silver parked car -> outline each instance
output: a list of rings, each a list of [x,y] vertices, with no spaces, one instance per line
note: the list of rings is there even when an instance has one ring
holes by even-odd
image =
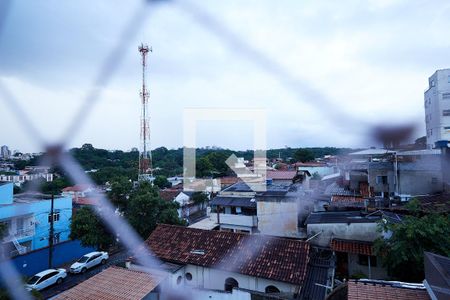
[[[71,273],[83,273],[88,269],[97,265],[101,264],[105,264],[109,256],[107,252],[93,252],[86,254],[79,259],[78,261],[71,265],[70,270]]]
[[[60,284],[67,275],[66,269],[61,268],[59,269],[48,269],[44,271],[38,273],[30,278],[26,283],[25,288],[30,291],[33,289],[38,290],[38,291],[43,289],[54,284]]]

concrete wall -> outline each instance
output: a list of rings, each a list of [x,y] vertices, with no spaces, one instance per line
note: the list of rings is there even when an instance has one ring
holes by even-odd
[[[182,267],[178,270],[172,273],[167,273],[168,276],[163,283],[163,285],[172,289],[178,289],[182,291],[187,291],[182,287],[187,286],[199,289],[206,289],[205,293],[213,296],[212,299],[247,299],[246,296],[238,292],[235,288],[232,294],[235,297],[231,297],[215,294],[218,292],[225,291],[225,282],[227,278],[234,278],[238,283],[238,288],[252,291],[265,292],[266,287],[271,285],[277,287],[281,293],[295,293],[298,286],[288,283],[249,276],[233,272],[224,271],[217,269],[192,265],[189,264]],[[137,265],[131,265],[131,269],[140,270],[146,270],[142,267]],[[192,279],[188,281],[186,274],[191,273]],[[194,299],[203,299],[195,297]]]
[[[394,193],[395,191],[395,173],[392,166],[392,170],[384,169],[371,169],[369,166],[369,183],[370,187],[373,187],[373,191],[377,193],[382,193],[380,192],[389,193]],[[387,176],[387,184],[383,184],[380,182],[377,183],[377,176]]]
[[[11,259],[12,262],[20,274],[30,276],[48,268],[48,263],[49,247],[28,253],[24,255],[17,256]],[[95,248],[89,247],[83,247],[77,239],[73,241],[69,241],[56,245],[53,250],[53,267],[58,267],[66,263],[74,261],[85,254],[96,250]]]
[[[377,230],[377,223],[353,223],[349,224],[343,223],[335,223],[331,224],[307,224],[307,233],[309,237],[322,231],[322,233],[310,241],[311,244],[325,247],[329,246],[332,238],[352,240],[369,241],[373,241],[382,235]]]
[[[205,300],[211,300],[209,299],[218,300],[251,300],[251,294],[248,292],[237,289],[233,289],[232,293],[218,291],[208,290],[203,290],[195,289],[191,291],[192,295],[193,296],[188,299]]]
[[[183,271],[183,283],[190,286],[213,290],[224,290],[225,280],[230,277],[236,279],[240,288],[256,291],[265,292],[266,286],[272,285],[278,288],[281,292],[294,293],[296,286],[292,284],[271,280],[249,276],[237,273],[224,271],[216,269],[202,267],[191,265],[187,265],[174,276],[179,277]],[[186,273],[192,273],[192,280],[190,281],[186,280]]]
[[[409,171],[407,172],[402,172],[399,178],[399,194],[417,195],[432,194],[438,193],[443,191],[443,186],[442,171]]]
[[[348,269],[350,277],[355,274],[363,273],[364,274],[370,279],[388,279],[388,275],[386,269],[382,267],[381,257],[376,257],[377,263],[377,267],[371,266],[371,270],[370,272],[371,276],[369,278],[369,267],[364,265],[361,265],[357,262],[359,262],[359,255],[350,253],[348,255]]]
[[[0,184],[0,204],[11,204],[13,201],[13,185],[12,183],[8,183],[6,184]]]
[[[281,236],[296,236],[298,232],[298,204],[294,201],[269,201],[263,200],[261,201],[257,201],[257,207],[258,229],[262,234]]]

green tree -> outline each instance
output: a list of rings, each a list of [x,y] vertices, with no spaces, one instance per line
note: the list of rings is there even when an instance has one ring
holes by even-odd
[[[211,176],[212,172],[214,169],[213,165],[209,160],[207,157],[203,157],[199,159],[198,159],[196,163],[196,176],[199,177],[204,177]]]
[[[113,243],[114,239],[112,234],[106,228],[97,214],[94,213],[91,208],[87,207],[82,207],[81,209],[77,210],[73,217],[72,217],[70,238],[80,240],[82,245],[85,246],[99,247],[101,249],[106,249]]]
[[[128,207],[125,215],[130,224],[143,239],[147,239],[150,234],[155,228],[158,223],[173,224],[182,225],[183,223],[178,217],[177,209],[178,205],[177,203],[165,201],[159,197],[157,189],[146,183],[141,183],[139,187],[132,193]]]
[[[383,265],[387,268],[390,275],[400,280],[417,282],[421,282],[424,278],[423,251],[427,251],[446,256],[450,256],[450,217],[446,215],[434,214],[422,215],[417,214],[412,216],[406,216],[401,223],[380,223],[380,229],[388,233],[392,233],[389,238],[380,238],[375,241],[375,252],[382,257]]]
[[[207,200],[208,202],[208,195],[203,192],[194,192],[192,196],[192,198],[193,202],[197,204],[206,202]]]
[[[61,176],[60,177],[56,177],[53,181],[49,182],[47,182],[44,178],[40,178],[30,181],[25,182],[23,186],[22,191],[26,191],[32,186],[33,186],[43,193],[45,194],[49,194],[53,193],[56,194],[60,194],[63,188],[67,187],[71,185],[71,182],[65,177]]]
[[[123,177],[116,177],[111,183],[111,190],[108,194],[109,198],[114,205],[122,212],[126,210],[127,208],[130,192],[131,194],[132,186],[132,182],[126,177],[121,176]]]
[[[294,158],[296,161],[303,162],[313,161],[315,158],[314,152],[306,148],[300,148],[294,152]]]
[[[157,175],[153,183],[161,189],[167,188],[171,187],[171,183],[167,180],[167,177],[162,175]]]

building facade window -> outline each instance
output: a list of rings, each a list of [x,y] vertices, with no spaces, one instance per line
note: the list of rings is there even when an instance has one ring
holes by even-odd
[[[442,95],[442,99],[445,100],[450,100],[450,93],[443,93]]]
[[[53,222],[55,222],[59,221],[60,217],[60,213],[59,212],[55,212],[54,214],[53,212]],[[51,223],[52,218],[50,213],[48,216],[48,222]]]
[[[446,109],[444,110],[443,111],[443,116],[450,116],[450,109]]]
[[[387,176],[377,176],[376,179],[376,183],[379,184],[386,184],[388,183],[388,179]]]
[[[360,255],[362,254],[358,255],[358,264],[364,266],[368,266],[369,264],[369,256],[367,255]],[[377,267],[377,257],[375,256],[370,256],[370,266],[373,267]]]
[[[280,290],[276,287],[272,285],[270,285],[265,288],[265,293],[280,293]]]
[[[182,276],[178,276],[177,279],[176,283],[177,281],[177,285],[180,285],[182,281]]]
[[[185,276],[186,280],[191,281],[193,277],[191,273],[190,274],[189,272],[185,274]]]
[[[225,291],[231,292],[233,289],[234,288],[238,288],[239,286],[239,284],[237,280],[231,277],[230,277],[225,280],[225,284],[224,287]]]

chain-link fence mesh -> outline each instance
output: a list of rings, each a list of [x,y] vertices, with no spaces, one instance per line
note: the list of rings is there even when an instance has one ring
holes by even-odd
[[[5,83],[0,80],[0,98],[13,116],[17,118],[31,141],[46,153],[39,164],[46,166],[58,167],[65,170],[74,184],[87,183],[94,185],[92,180],[88,177],[80,165],[68,152],[66,148],[78,133],[114,76],[123,60],[126,50],[130,47],[137,47],[133,43],[139,31],[151,12],[159,7],[154,2],[164,2],[176,9],[180,9],[192,17],[193,21],[219,38],[223,44],[235,53],[241,56],[272,76],[285,88],[298,97],[298,101],[305,99],[315,99],[307,104],[313,106],[336,126],[364,135],[369,134],[376,140],[383,143],[404,140],[410,136],[413,124],[400,127],[391,127],[381,124],[371,124],[367,121],[357,117],[337,106],[326,96],[303,79],[298,77],[288,68],[280,64],[262,49],[255,48],[243,37],[229,28],[226,24],[218,20],[199,5],[190,1],[158,1],[143,1],[126,23],[120,34],[114,46],[99,66],[97,75],[80,108],[67,123],[67,128],[64,135],[58,143],[48,144],[45,134],[39,131],[32,117],[25,112],[14,93]],[[99,204],[96,211],[102,211],[99,215],[111,231],[121,238],[121,242],[131,253],[139,248],[143,242],[129,224],[115,212],[115,208],[105,196],[98,193],[97,197]],[[13,297],[17,299],[29,299],[30,297],[21,284],[21,277],[10,261],[6,261],[0,271],[4,283]],[[0,1],[0,36],[3,31],[11,5],[11,1]],[[158,268],[159,264],[146,248],[147,255],[139,255],[140,264],[149,268]],[[166,290],[161,291],[169,298],[179,299],[191,295],[186,291],[181,292]],[[29,189],[33,191],[39,190],[39,186],[31,185]],[[251,253],[251,246],[243,247]]]

